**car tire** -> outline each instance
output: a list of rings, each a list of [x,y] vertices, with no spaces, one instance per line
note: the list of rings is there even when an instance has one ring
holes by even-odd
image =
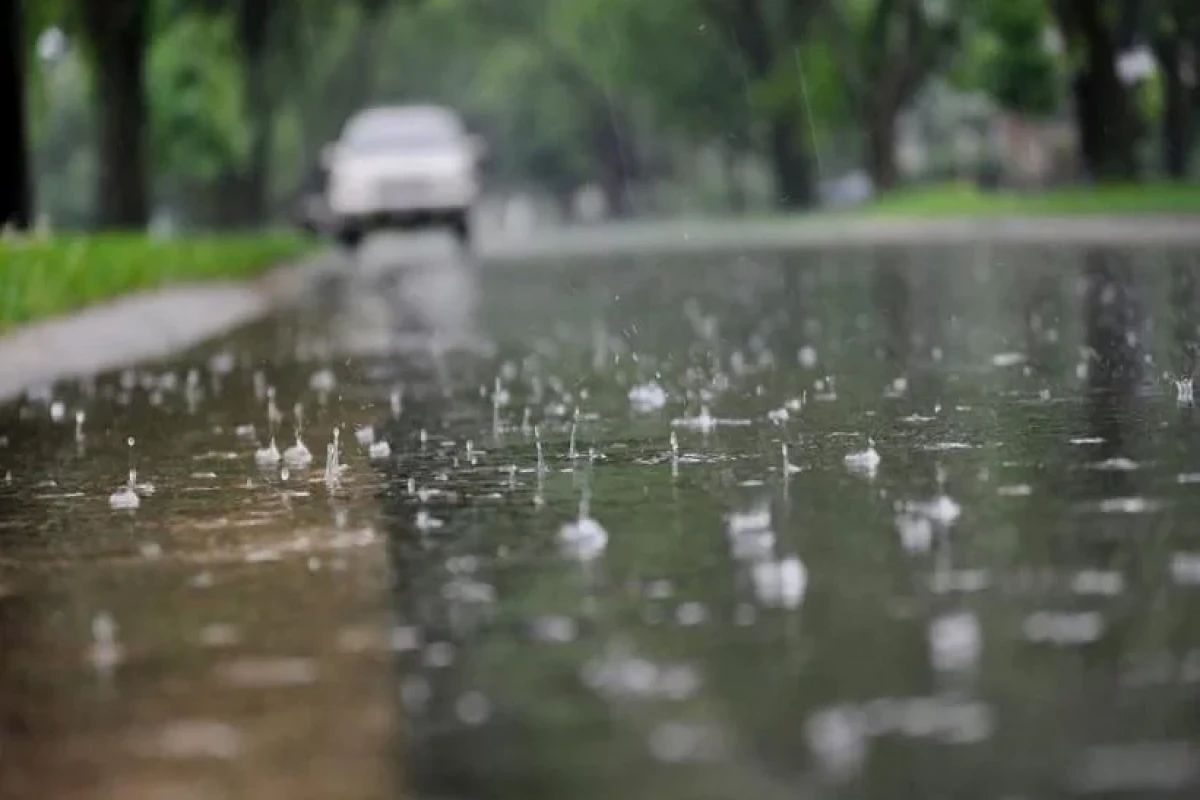
[[[344,248],[352,252],[356,251],[360,245],[364,236],[363,231],[355,228],[347,228],[338,231],[336,237],[339,244]]]
[[[472,236],[471,225],[468,212],[464,211],[455,214],[450,220],[450,227],[455,238],[462,249],[470,249]]]

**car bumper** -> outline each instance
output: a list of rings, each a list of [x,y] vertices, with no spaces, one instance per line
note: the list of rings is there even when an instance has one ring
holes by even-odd
[[[478,186],[475,180],[381,180],[377,183],[359,184],[352,182],[331,185],[328,197],[330,210],[337,216],[382,214],[399,215],[458,210],[471,205],[478,193]]]
[[[334,214],[333,227],[338,230],[364,230],[393,227],[414,227],[423,225],[446,224],[456,220],[469,211],[468,206],[448,206],[435,208],[379,209],[338,214]]]

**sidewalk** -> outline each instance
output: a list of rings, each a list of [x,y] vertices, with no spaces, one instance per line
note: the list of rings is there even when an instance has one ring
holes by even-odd
[[[0,339],[0,403],[10,401],[28,389],[63,379],[118,368],[127,364],[169,355],[297,300],[321,273],[331,268],[336,257],[324,252],[296,264],[281,267],[252,283],[212,283],[177,285],[150,292],[135,294],[65,316],[27,325]]]

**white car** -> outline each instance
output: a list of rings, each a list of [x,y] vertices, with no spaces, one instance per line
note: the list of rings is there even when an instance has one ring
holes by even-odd
[[[322,150],[322,163],[327,172],[325,211],[327,220],[340,242],[352,248],[371,230],[394,228],[405,229],[435,225],[448,226],[463,245],[469,244],[471,210],[480,193],[479,164],[483,154],[482,140],[468,132],[458,115],[445,108],[424,105],[379,107],[361,111],[347,121],[337,141]]]

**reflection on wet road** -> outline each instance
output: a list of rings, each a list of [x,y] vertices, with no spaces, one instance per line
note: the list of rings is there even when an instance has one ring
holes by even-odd
[[[1200,684],[1200,544],[1190,523],[1200,509],[1200,425],[1190,399],[1200,313],[1196,256],[1179,253],[966,248],[629,259],[611,263],[479,265],[381,240],[297,312],[268,320],[166,363],[45,390],[4,411],[0,523],[0,797],[487,797],[636,798],[1193,796],[1200,781],[1200,729],[1191,708]]]

